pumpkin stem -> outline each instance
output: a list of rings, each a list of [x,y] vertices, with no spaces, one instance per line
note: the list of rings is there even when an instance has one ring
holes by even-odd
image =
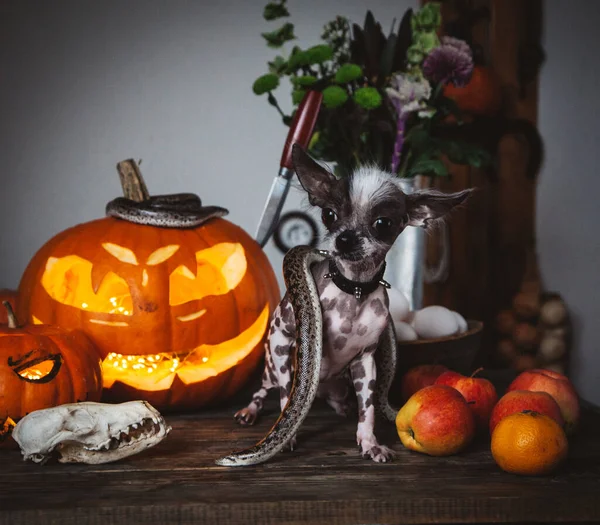
[[[123,191],[124,197],[137,202],[142,202],[149,199],[149,193],[137,163],[132,159],[128,159],[118,163],[117,167]]]
[[[11,304],[7,301],[3,301],[3,306],[7,309],[8,328],[13,329],[19,328],[18,327],[18,321]]]

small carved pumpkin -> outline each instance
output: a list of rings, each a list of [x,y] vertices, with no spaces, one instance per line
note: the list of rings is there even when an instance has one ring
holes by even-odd
[[[89,339],[80,330],[66,331],[53,326],[39,325],[28,325],[17,327],[16,318],[9,303],[5,300],[3,308],[8,310],[8,326],[0,328],[0,442],[9,434],[12,421],[16,422],[32,411],[53,407],[62,404],[83,401],[100,401],[102,388],[101,364],[96,350]]]
[[[461,110],[468,114],[487,116],[492,116],[498,113],[501,107],[502,101],[502,90],[498,79],[494,72],[489,68],[482,65],[475,65],[473,71],[471,79],[467,85],[463,87],[457,87],[450,83],[445,86],[444,91],[444,95],[449,98],[454,100]]]
[[[6,289],[0,289],[0,303],[3,303],[4,301],[8,301],[13,309],[16,309],[17,295],[18,297],[17,291]],[[7,325],[8,322],[7,311],[4,307],[0,307],[0,325]]]
[[[19,312],[35,323],[41,322],[82,329],[98,347],[103,361],[105,399],[113,401],[145,399],[161,410],[198,407],[225,400],[240,389],[260,362],[269,318],[279,299],[279,291],[274,273],[261,247],[240,228],[223,219],[211,217],[197,227],[160,227],[109,217],[76,226],[59,234],[45,244],[32,259],[21,280]],[[199,212],[218,208],[203,208],[196,196]],[[162,196],[166,203],[172,196]]]

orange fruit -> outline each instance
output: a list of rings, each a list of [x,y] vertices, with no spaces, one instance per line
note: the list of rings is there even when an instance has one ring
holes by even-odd
[[[526,475],[541,475],[550,473],[565,459],[568,451],[568,444],[565,432],[555,420],[545,415],[532,411],[525,411],[507,416],[500,421],[493,432],[491,442],[491,452],[498,465],[504,470],[511,473]]]

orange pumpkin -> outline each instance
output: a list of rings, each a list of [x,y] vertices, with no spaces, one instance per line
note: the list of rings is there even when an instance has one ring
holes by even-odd
[[[502,93],[500,83],[496,75],[491,69],[481,65],[475,65],[473,71],[472,76],[468,84],[463,87],[457,87],[450,83],[445,86],[444,91],[444,95],[449,98],[454,100],[461,110],[469,114],[488,116],[496,115],[501,108],[502,100]]]
[[[80,330],[66,331],[53,326],[29,325],[18,327],[10,304],[6,300],[4,304],[8,311],[8,327],[0,327],[0,441],[7,437],[11,428],[11,420],[16,422],[30,412],[63,404],[81,401],[100,401],[102,389],[102,381],[100,359],[90,340]]]
[[[16,309],[16,301],[18,295],[16,291],[7,289],[0,289],[0,303],[7,301],[10,303],[13,309]],[[7,312],[4,307],[0,307],[0,325],[6,325],[8,322]]]
[[[115,401],[144,398],[161,410],[199,407],[227,399],[240,389],[260,363],[269,318],[279,299],[279,291],[274,273],[261,247],[240,228],[221,218],[214,218],[197,227],[185,229],[157,227],[107,217],[73,227],[55,236],[35,254],[21,279],[19,313],[35,323],[50,323],[65,327],[83,329],[100,351],[103,363],[105,399]]]

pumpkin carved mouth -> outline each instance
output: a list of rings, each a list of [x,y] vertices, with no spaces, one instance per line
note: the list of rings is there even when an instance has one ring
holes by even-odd
[[[105,388],[111,388],[116,381],[147,391],[157,391],[169,389],[177,376],[185,384],[197,383],[218,375],[231,368],[250,354],[260,342],[265,332],[269,316],[268,304],[252,325],[235,337],[214,345],[202,344],[188,352],[178,353],[163,353],[152,355],[125,355],[113,352],[106,357],[102,364]]]

